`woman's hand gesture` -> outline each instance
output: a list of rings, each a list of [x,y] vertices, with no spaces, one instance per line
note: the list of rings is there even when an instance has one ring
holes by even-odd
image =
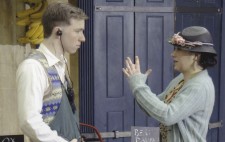
[[[128,77],[133,76],[131,75],[139,74],[141,73],[140,68],[139,58],[137,55],[135,58],[135,64],[133,63],[129,57],[127,57],[127,59],[125,61],[125,66],[127,67],[123,68],[123,70],[124,74]],[[147,70],[145,74],[148,75],[150,74],[152,70],[150,69],[148,70]]]

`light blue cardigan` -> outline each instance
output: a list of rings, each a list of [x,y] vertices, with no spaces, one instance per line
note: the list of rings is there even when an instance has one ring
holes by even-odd
[[[128,78],[128,81],[133,93],[136,100],[141,108],[150,116],[154,118],[165,125],[168,126],[171,131],[168,132],[168,142],[206,142],[206,137],[208,129],[208,125],[211,114],[213,109],[215,96],[215,91],[213,83],[211,78],[208,74],[207,69],[197,74],[192,78],[184,84],[184,85],[170,104],[166,104],[163,102],[165,95],[179,83],[183,78],[182,73],[172,80],[164,92],[158,95],[154,94],[149,87],[145,84],[147,76],[143,74],[137,74],[132,76]]]

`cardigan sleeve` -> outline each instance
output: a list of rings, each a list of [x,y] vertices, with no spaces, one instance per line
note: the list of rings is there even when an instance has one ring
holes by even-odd
[[[201,104],[205,102],[203,95],[205,94],[205,90],[206,89],[202,88],[202,85],[194,84],[184,87],[187,89],[182,89],[182,91],[178,92],[177,96],[170,104],[166,104],[157,97],[145,83],[147,76],[143,74],[132,75],[128,80],[129,84],[132,90],[134,96],[137,102],[143,111],[144,111],[149,115],[166,125],[171,125],[176,123],[187,117],[195,112],[200,110],[202,105]]]

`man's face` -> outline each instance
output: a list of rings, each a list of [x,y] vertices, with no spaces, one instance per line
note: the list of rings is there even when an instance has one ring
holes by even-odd
[[[70,21],[70,25],[68,26],[64,26],[62,30],[62,34],[61,38],[62,42],[62,45],[65,51],[71,54],[75,53],[80,47],[82,42],[83,42],[85,41],[85,37],[83,33],[85,24],[85,20],[71,19]]]

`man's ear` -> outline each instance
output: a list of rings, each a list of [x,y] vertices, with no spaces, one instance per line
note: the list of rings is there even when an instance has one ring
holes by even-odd
[[[60,29],[58,29],[56,33],[57,36],[61,36],[62,34],[62,30]]]
[[[54,27],[52,33],[53,35],[60,36],[62,35],[62,31],[61,27]]]

